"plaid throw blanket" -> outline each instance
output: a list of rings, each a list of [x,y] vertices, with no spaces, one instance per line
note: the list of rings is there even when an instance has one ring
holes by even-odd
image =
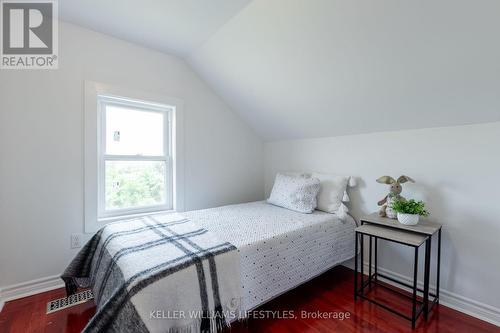
[[[92,287],[97,307],[96,313],[83,332],[213,332],[220,331],[229,325],[228,313],[239,313],[240,296],[239,254],[234,245],[220,241],[211,233],[178,214],[165,214],[144,217],[110,224],[99,230],[93,238],[85,245],[61,276],[65,282],[68,295],[75,293],[78,287]]]

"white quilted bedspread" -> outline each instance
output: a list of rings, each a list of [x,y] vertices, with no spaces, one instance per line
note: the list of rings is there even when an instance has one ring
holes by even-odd
[[[322,273],[330,268],[347,260],[354,256],[354,220],[350,217],[343,221],[333,214],[316,211],[311,214],[304,214],[271,205],[262,201],[182,213],[187,217],[213,232],[222,240],[231,242],[239,249],[241,261],[242,310],[250,310]]]

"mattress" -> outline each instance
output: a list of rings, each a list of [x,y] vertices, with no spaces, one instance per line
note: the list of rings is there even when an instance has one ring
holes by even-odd
[[[350,217],[343,221],[333,214],[317,211],[310,214],[303,214],[268,204],[262,201],[182,213],[187,217],[218,235],[221,240],[228,241],[235,245],[240,252],[241,268],[242,310],[248,311],[301,284],[354,256],[355,221]]]

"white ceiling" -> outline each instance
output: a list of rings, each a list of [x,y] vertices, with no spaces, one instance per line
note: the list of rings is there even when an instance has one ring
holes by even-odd
[[[59,0],[59,15],[62,20],[148,47],[183,57],[187,55],[202,44],[216,31],[247,4],[251,0],[118,0]]]
[[[342,135],[368,132],[456,125],[500,120],[500,18],[500,1],[496,0],[376,0],[254,0],[190,56],[189,62],[219,93],[238,112],[267,140],[274,140]]]
[[[186,58],[196,71],[266,140],[274,140],[342,135],[380,131],[457,125],[500,120],[500,44],[498,40],[500,29],[500,1],[496,0],[272,0],[120,0],[60,0],[60,16],[63,20],[149,47]]]

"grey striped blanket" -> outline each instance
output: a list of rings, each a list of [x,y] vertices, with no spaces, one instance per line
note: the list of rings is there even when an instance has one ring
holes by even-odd
[[[238,313],[241,295],[238,251],[231,243],[219,241],[215,235],[179,214],[166,214],[150,216],[109,224],[97,232],[77,255],[61,276],[65,283],[68,295],[75,293],[78,287],[92,287],[97,308],[96,313],[83,332],[214,332],[223,330],[229,323],[228,313]]]

